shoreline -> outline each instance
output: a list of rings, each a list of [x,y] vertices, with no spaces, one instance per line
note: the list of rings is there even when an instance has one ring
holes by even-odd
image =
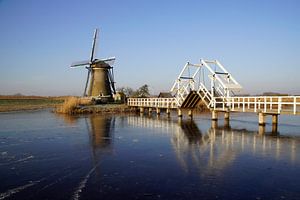
[[[0,113],[3,112],[24,111],[30,110],[34,110],[50,108],[54,108],[60,105],[64,102],[66,97],[51,97],[31,96],[0,96]]]

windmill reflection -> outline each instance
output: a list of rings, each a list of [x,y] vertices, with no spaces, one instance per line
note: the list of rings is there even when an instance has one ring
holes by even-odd
[[[62,118],[65,122],[67,124],[71,125],[75,125],[82,122],[81,120],[84,119],[85,126],[86,126],[89,137],[90,147],[91,145],[92,159],[95,166],[100,160],[101,155],[104,151],[106,153],[111,151],[112,149],[113,137],[113,131],[115,122],[115,118],[110,116],[96,115],[89,115],[84,118],[81,117],[83,116],[63,115],[58,115],[58,117]]]
[[[114,120],[115,118],[103,116],[101,115],[93,115],[89,116],[89,122],[85,121],[87,122],[88,131],[90,136],[90,141],[93,151],[101,150],[105,149],[109,149],[111,144],[113,140],[112,139],[113,135],[112,134],[114,126]]]
[[[96,178],[99,179],[100,177],[101,172],[100,165],[99,165],[102,158],[104,154],[110,153],[112,151],[113,135],[113,131],[115,122],[115,118],[114,117],[99,115],[91,115],[85,120],[88,131],[91,149],[91,157],[95,171]]]

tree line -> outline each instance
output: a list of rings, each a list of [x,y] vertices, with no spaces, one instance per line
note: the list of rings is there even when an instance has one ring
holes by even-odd
[[[124,93],[126,96],[127,97],[136,97],[145,98],[150,96],[149,87],[146,83],[145,85],[144,85],[140,87],[136,90],[133,89],[129,87],[123,87],[117,88],[117,91]]]

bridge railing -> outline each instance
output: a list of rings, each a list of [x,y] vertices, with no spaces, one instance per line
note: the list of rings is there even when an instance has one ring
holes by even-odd
[[[178,108],[178,106],[175,98],[128,98],[127,104],[128,106],[139,107],[160,108]]]
[[[213,108],[216,110],[228,111],[249,112],[256,112],[275,113],[296,114],[300,114],[300,96],[247,96],[243,97],[215,97],[213,102]]]

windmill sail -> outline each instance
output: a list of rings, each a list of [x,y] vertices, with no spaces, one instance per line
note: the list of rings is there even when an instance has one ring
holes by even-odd
[[[84,60],[86,61],[80,61],[72,63],[70,67],[78,67],[90,65],[92,63],[88,60]]]
[[[91,53],[90,60],[91,63],[94,59],[94,57],[96,49],[96,42],[98,33],[98,29],[95,29],[93,41]]]

